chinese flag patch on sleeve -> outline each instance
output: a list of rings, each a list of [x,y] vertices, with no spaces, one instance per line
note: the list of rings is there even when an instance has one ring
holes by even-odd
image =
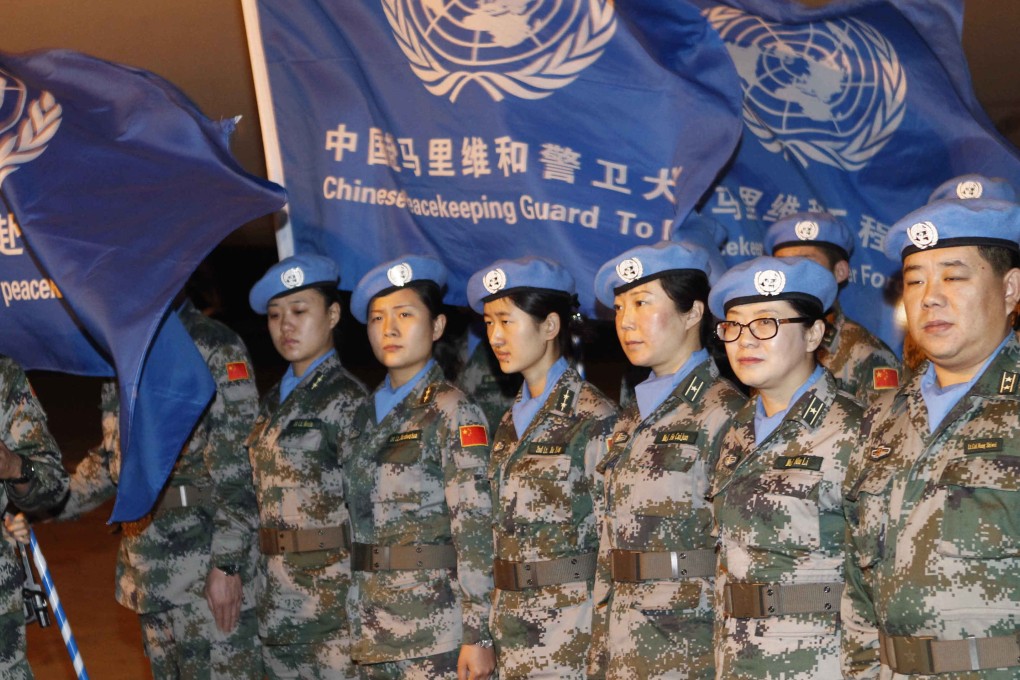
[[[488,440],[487,429],[481,425],[470,425],[466,426],[461,426],[459,430],[461,446],[466,447],[484,445],[488,445]]]
[[[246,362],[230,362],[226,367],[228,380],[231,381],[246,379],[250,379],[250,373]]]
[[[887,367],[882,368],[877,368],[873,369],[873,385],[875,390],[888,389],[894,389],[899,387],[899,377],[898,372],[895,368]]]

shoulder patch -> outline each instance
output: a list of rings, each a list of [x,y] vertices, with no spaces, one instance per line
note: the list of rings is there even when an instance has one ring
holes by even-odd
[[[988,452],[1002,452],[1005,441],[1001,438],[985,438],[981,439],[966,440],[964,443],[964,452],[968,454]]]
[[[655,439],[655,444],[693,444],[697,442],[698,436],[698,432],[694,431],[674,431],[670,432],[663,432],[657,435]]]
[[[1015,394],[1018,386],[1018,379],[1020,379],[1020,374],[1004,371],[1002,374],[1000,379],[999,394]]]
[[[824,459],[820,456],[778,456],[773,466],[774,469],[803,469],[817,471],[821,469]]]
[[[250,379],[250,373],[247,362],[243,361],[239,362],[231,362],[226,365],[227,380],[232,382],[239,380]]]
[[[873,389],[877,390],[894,389],[899,388],[899,374],[898,370],[892,367],[881,367],[873,369]]]
[[[488,445],[488,437],[487,428],[481,425],[468,425],[459,427],[460,443],[462,447],[481,446]]]

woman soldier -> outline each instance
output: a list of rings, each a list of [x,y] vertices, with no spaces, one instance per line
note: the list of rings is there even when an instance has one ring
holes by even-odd
[[[615,406],[596,389],[586,382],[567,363],[571,343],[569,325],[576,303],[574,280],[562,266],[544,259],[501,260],[473,275],[467,285],[470,307],[484,315],[488,339],[504,373],[521,373],[525,381],[514,405],[504,415],[495,435],[488,472],[493,494],[495,553],[495,593],[490,627],[495,641],[500,677],[504,680],[520,678],[583,678],[590,641],[593,581],[598,541],[595,499],[596,494],[595,465],[607,452],[606,442],[615,420]]]
[[[716,561],[710,503],[705,499],[725,424],[747,398],[720,375],[705,346],[713,327],[707,310],[709,258],[704,248],[665,241],[657,245],[636,247],[602,265],[595,279],[595,295],[605,306],[615,308],[617,336],[631,364],[652,369],[649,378],[635,387],[635,402],[622,412],[612,436],[609,455],[598,465],[605,478],[605,512],[596,583],[596,609],[589,675],[610,678],[714,678],[713,645],[713,589]]]
[[[815,353],[825,334],[824,314],[834,302],[838,285],[829,270],[808,259],[761,257],[737,266],[723,275],[708,297],[711,311],[721,319],[716,328],[737,378],[756,391],[756,396],[737,413],[724,436],[711,493],[721,547],[716,586],[718,607],[723,617],[716,644],[718,678],[806,680],[841,677],[839,602],[844,580],[845,525],[842,510],[841,486],[851,452],[857,445],[861,407],[848,395],[838,391],[833,376],[816,362]]]
[[[487,680],[496,665],[488,628],[492,580],[491,504],[487,474],[489,446],[486,421],[480,409],[446,379],[433,357],[433,348],[444,332],[446,317],[442,312],[442,290],[448,274],[441,263],[429,257],[408,255],[373,269],[360,282],[352,295],[352,315],[366,325],[373,354],[388,370],[384,381],[358,409],[352,436],[344,444],[344,458],[348,468],[347,487],[354,531],[353,584],[347,600],[352,626],[352,655],[363,679]]]
[[[271,678],[354,678],[345,603],[350,581],[350,532],[339,447],[350,434],[355,407],[366,396],[363,386],[342,367],[335,351],[333,334],[341,315],[337,289],[338,271],[334,262],[322,256],[301,255],[287,258],[271,267],[252,289],[249,300],[254,311],[268,314],[268,328],[275,348],[290,365],[280,382],[263,398],[255,425],[246,443],[252,463],[260,519],[258,613],[266,670]]]

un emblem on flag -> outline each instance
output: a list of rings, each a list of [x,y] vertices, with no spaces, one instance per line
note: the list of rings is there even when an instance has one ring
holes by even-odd
[[[43,91],[38,99],[31,100],[25,83],[0,69],[0,184],[22,164],[32,161],[44,152],[60,125],[62,109],[50,92]]]
[[[904,118],[907,86],[905,71],[892,45],[877,29],[862,21],[850,18],[787,26],[770,22],[732,8],[717,7],[706,12],[707,18],[723,39],[740,76],[745,95],[744,122],[766,148],[775,153],[788,152],[806,167],[811,160],[850,171],[861,170],[886,145]]]
[[[584,69],[599,58],[616,29],[616,19],[611,0],[382,0],[383,9],[397,43],[415,74],[432,94],[456,101],[467,84],[476,83],[496,102],[508,94],[524,99],[540,99],[573,82]]]

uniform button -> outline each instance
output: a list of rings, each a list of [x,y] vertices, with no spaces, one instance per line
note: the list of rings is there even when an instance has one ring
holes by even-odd
[[[574,565],[578,564],[577,563],[577,559],[576,558],[572,558],[571,560],[571,564]]]
[[[373,565],[374,568],[377,569],[379,568],[379,564],[378,562],[374,562]]]
[[[827,610],[831,610],[832,606],[831,603],[825,603],[824,608]]]
[[[531,565],[529,564],[525,564],[524,569],[525,567],[525,571],[530,571],[531,569]]]
[[[529,578],[526,582],[528,585],[532,585],[533,584],[533,580]]]
[[[421,548],[420,546],[416,548],[416,552],[419,553],[423,552],[422,551],[422,546]]]
[[[378,555],[379,553],[379,548],[377,547],[375,548],[373,548],[373,554]]]
[[[772,588],[768,588],[766,591],[766,593],[768,596],[772,596],[773,594],[773,590]]]
[[[775,612],[775,608],[773,606],[769,606],[768,608],[768,612],[770,613],[774,613]]]
[[[423,565],[423,561],[419,560],[418,562],[417,560],[417,565],[420,569]]]
[[[323,529],[319,529],[317,533],[319,534],[317,535],[323,535],[324,532]]]
[[[321,542],[318,544],[321,550],[322,549],[324,548],[324,542]]]
[[[686,553],[682,552],[678,554],[679,559],[686,559]]]
[[[826,593],[830,593],[831,591],[831,587],[829,586],[824,586],[823,588],[823,592]]]
[[[683,576],[687,576],[688,572],[686,569],[682,569],[681,571],[680,569],[680,574]]]

